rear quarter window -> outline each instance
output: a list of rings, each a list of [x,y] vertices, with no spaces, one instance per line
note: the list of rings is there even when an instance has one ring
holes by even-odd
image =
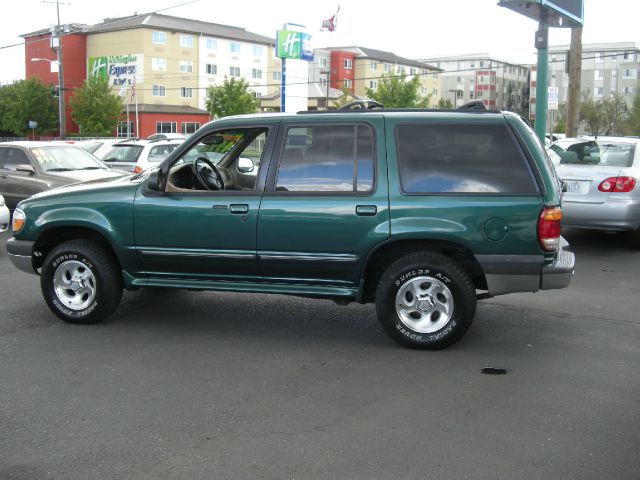
[[[460,125],[426,124],[402,124],[397,127],[396,136],[398,161],[402,191],[408,194],[487,194],[534,195],[538,193],[536,182],[522,150],[506,125],[498,124],[476,124]]]

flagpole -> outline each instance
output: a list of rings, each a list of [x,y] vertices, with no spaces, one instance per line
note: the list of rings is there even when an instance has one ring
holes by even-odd
[[[126,86],[126,96],[127,102],[126,111],[126,115],[127,135],[127,139],[130,139],[130,130],[129,125],[130,127],[129,114],[129,105],[130,103],[129,98],[129,94],[128,83]]]
[[[134,75],[133,82],[134,88],[133,93],[135,101],[135,110],[136,126],[136,130],[135,128],[137,138],[142,138],[140,137],[139,126],[139,122],[138,105],[137,98],[136,79]]]

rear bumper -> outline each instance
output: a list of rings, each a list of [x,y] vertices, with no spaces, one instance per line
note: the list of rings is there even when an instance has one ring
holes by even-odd
[[[574,273],[575,261],[575,254],[563,249],[569,245],[562,237],[560,249],[553,263],[544,265],[544,255],[480,255],[476,256],[484,272],[489,296],[520,292],[534,292],[542,290],[566,288],[570,283]]]
[[[626,231],[627,230],[637,230],[640,226],[640,200],[636,199],[616,198],[612,195],[605,203],[587,203],[572,201],[566,199],[562,201],[563,218],[562,223],[563,227]]]
[[[33,248],[34,242],[30,241],[18,240],[14,238],[10,238],[7,242],[7,251],[10,259],[16,268],[30,274],[37,274],[33,267],[32,258]]]

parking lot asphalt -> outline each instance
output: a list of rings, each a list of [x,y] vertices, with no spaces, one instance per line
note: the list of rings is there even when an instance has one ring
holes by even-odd
[[[4,246],[8,234],[0,234],[0,479],[209,479],[218,478],[311,479],[606,479],[640,479],[640,275],[640,251],[629,250],[622,236],[569,230],[565,234],[577,256],[576,275],[569,289],[498,297],[480,302],[475,322],[463,340],[443,352],[408,351],[390,341],[378,325],[372,305],[337,306],[331,302],[278,296],[151,289],[125,293],[121,306],[107,322],[93,326],[67,325],[52,315],[41,298],[38,277],[20,272],[9,263]],[[481,369],[488,366],[508,369],[506,375],[483,375]]]

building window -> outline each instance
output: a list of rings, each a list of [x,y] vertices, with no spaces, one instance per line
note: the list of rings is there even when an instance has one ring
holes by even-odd
[[[213,50],[217,49],[217,39],[211,38],[206,38],[205,41],[205,47],[208,49]]]
[[[166,32],[158,31],[153,31],[152,34],[152,43],[154,44],[158,44],[165,45],[166,43]]]
[[[230,76],[235,77],[240,77],[240,67],[236,67],[232,66],[230,68]]]
[[[189,35],[180,35],[180,47],[187,48],[192,48],[193,46],[193,36]]]
[[[217,73],[217,65],[213,64],[206,64],[206,73],[210,75],[216,75]]]
[[[629,78],[633,79],[637,78],[637,70],[633,69],[625,69],[623,77],[629,79]]]
[[[347,88],[351,88],[352,86],[352,80],[350,79],[345,79],[344,82],[344,87]]]
[[[230,52],[233,53],[240,53],[240,43],[236,42],[230,42]]]
[[[281,79],[281,72],[279,71],[274,71],[272,74],[272,80],[275,81],[280,81]]]
[[[594,98],[599,98],[603,96],[603,88],[601,87],[595,87],[594,90]]]
[[[386,73],[390,71],[390,64],[385,63],[384,66],[384,72]]]
[[[432,95],[434,96],[438,96],[438,90],[437,88],[433,88],[432,91]]]
[[[599,63],[603,62],[602,53],[598,52],[594,54],[595,60],[595,62]]]
[[[159,97],[165,97],[166,95],[166,87],[163,85],[153,85],[152,88],[152,96]]]
[[[182,122],[181,125],[181,132],[184,134],[192,134],[196,132],[200,127],[200,123],[198,122]]]
[[[344,68],[347,69],[352,69],[352,59],[345,59],[344,62]]]
[[[438,79],[438,73],[434,72],[433,74],[432,72],[432,78],[434,79]]]
[[[167,68],[166,63],[166,59],[162,58],[152,58],[152,70],[157,71],[166,71]]]
[[[595,70],[594,73],[594,78],[597,80],[601,80],[603,79],[602,72],[601,70]]]
[[[462,78],[461,76],[457,76],[456,78],[456,82],[458,83],[462,83]]]
[[[625,86],[624,89],[624,95],[633,95],[634,92],[633,87]]]
[[[410,68],[409,73],[411,75],[416,75],[417,71],[415,68]]]
[[[156,133],[177,133],[177,123],[175,122],[164,122],[158,121],[160,122],[156,122]]]
[[[402,66],[398,66],[397,69],[397,73],[401,75],[405,74],[405,67]]]
[[[181,87],[180,90],[180,97],[183,98],[192,98],[192,88],[190,87]]]
[[[253,55],[256,56],[262,56],[263,52],[263,50],[262,46],[258,45],[253,45]]]
[[[328,59],[325,57],[321,57],[320,60],[320,66],[324,68],[326,68],[328,65]]]
[[[378,83],[376,80],[370,80],[369,83],[369,88],[373,90],[377,89]]]
[[[179,68],[180,72],[189,73],[193,72],[193,63],[190,61],[180,61]]]
[[[128,122],[124,121],[125,122],[119,122],[117,128],[117,137],[122,138],[127,138],[135,136],[135,125],[133,121]]]
[[[371,61],[370,64],[370,69],[373,70],[377,70],[378,63],[374,61]]]
[[[262,79],[262,70],[260,69],[252,69],[252,78],[255,79]]]

